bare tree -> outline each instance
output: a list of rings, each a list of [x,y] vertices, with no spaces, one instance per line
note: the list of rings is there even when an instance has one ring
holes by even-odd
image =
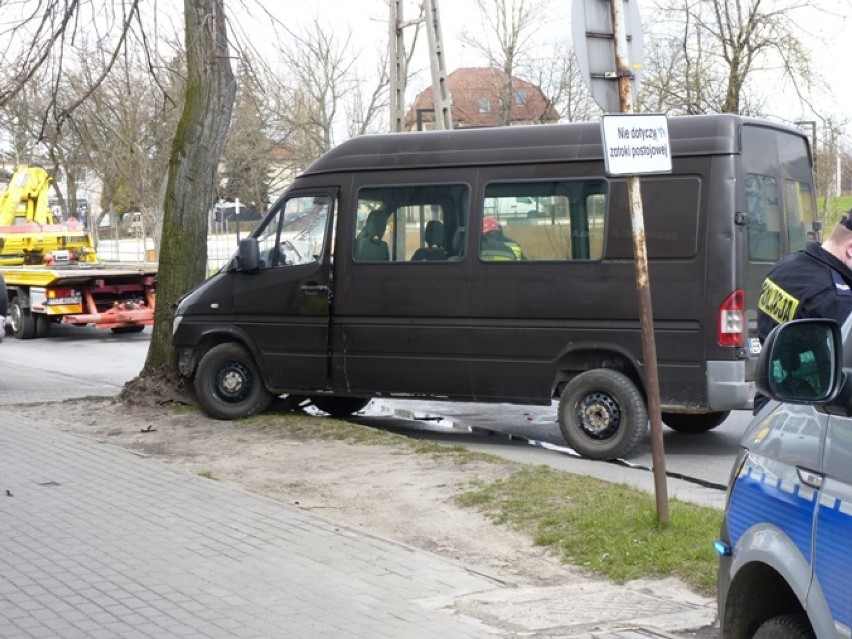
[[[231,124],[226,141],[223,156],[225,165],[222,195],[226,200],[232,201],[238,198],[246,205],[262,212],[266,210],[269,198],[272,146],[264,117],[263,100],[263,91],[258,82],[258,78],[243,66],[238,77],[238,92]]]
[[[763,105],[753,83],[770,75],[786,79],[805,102],[814,80],[808,50],[801,39],[804,32],[797,25],[796,15],[806,10],[815,10],[817,3],[806,0],[662,0],[656,5],[661,19],[654,26],[654,40],[664,39],[666,44],[652,49],[651,64],[647,74],[645,96],[656,96],[657,104],[669,111],[690,113],[721,112],[758,114]]]
[[[340,135],[354,136],[381,130],[380,119],[388,104],[388,86],[387,53],[381,50],[374,74],[365,78],[357,64],[363,53],[353,45],[351,31],[340,34],[314,17],[304,31],[297,31],[281,26],[287,35],[280,50],[283,61],[283,73],[275,73],[268,69],[264,71],[263,81],[267,99],[265,119],[270,125],[270,135],[275,144],[290,151],[289,170],[293,172],[301,171],[333,146]]]
[[[124,0],[106,5],[95,0],[51,0],[38,4],[29,11],[21,10],[19,20],[7,22],[0,43],[0,61],[3,65],[4,73],[0,82],[0,107],[11,100],[35,80],[53,87],[51,98],[43,113],[43,122],[61,128],[64,121],[82,104],[110,73],[113,64],[125,47],[127,38],[134,26],[140,29],[138,5],[140,0]],[[59,90],[67,74],[69,61],[73,63],[80,49],[87,51],[94,49],[105,53],[107,62],[88,86],[78,93],[66,94]]]
[[[559,42],[552,56],[534,59],[523,73],[526,78],[532,80],[550,100],[548,107],[552,106],[558,111],[563,121],[573,122],[591,120],[600,115],[601,109],[595,102],[582,77],[573,48],[566,42]],[[537,119],[543,123],[550,112],[549,108],[539,113]]]
[[[814,121],[813,133],[819,137],[815,142],[813,151],[815,158],[814,175],[817,199],[822,198],[822,209],[819,213],[819,217],[826,228],[833,221],[829,203],[832,197],[839,197],[841,194],[836,187],[840,177],[838,161],[844,154],[842,141],[843,137],[843,130],[847,123],[828,118],[822,122],[822,127],[818,129]]]
[[[481,54],[487,61],[489,66],[500,69],[503,73],[494,76],[502,78],[502,82],[495,92],[500,98],[499,124],[507,126],[510,122],[511,111],[515,95],[513,81],[518,68],[529,65],[534,35],[543,18],[547,15],[549,0],[476,0],[476,4],[483,22],[484,30],[464,31],[461,36],[463,41]]]
[[[176,54],[171,61],[157,64],[167,70],[164,82],[152,76],[140,51],[132,51],[124,55],[101,85],[75,113],[70,122],[86,154],[88,167],[98,175],[102,184],[100,213],[93,221],[92,230],[96,231],[103,216],[109,214],[116,217],[130,211],[141,211],[151,222],[149,226],[157,243],[162,222],[162,192],[168,164],[170,146],[175,132],[184,90],[182,75],[176,72],[177,65],[185,66],[183,55]]]

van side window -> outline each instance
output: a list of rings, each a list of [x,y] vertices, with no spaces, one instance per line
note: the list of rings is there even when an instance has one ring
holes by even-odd
[[[469,189],[466,185],[450,184],[417,185],[361,188],[358,193],[353,257],[356,262],[405,262],[416,264],[456,261],[464,256],[464,237],[469,205]]]
[[[486,187],[483,208],[483,221],[480,236],[480,258],[487,261],[539,260],[543,261],[586,260],[602,259],[608,195],[607,184],[602,180],[568,181],[513,183],[493,183]]]
[[[323,249],[329,211],[330,198],[325,195],[288,198],[274,215],[268,218],[265,225],[257,234],[261,260],[261,268],[272,268],[289,265],[307,264],[319,260]]]
[[[747,178],[745,187],[748,222],[748,240],[749,260],[760,262],[764,261],[773,262],[780,258],[781,247],[780,243],[781,211],[777,182],[773,177],[750,174]]]

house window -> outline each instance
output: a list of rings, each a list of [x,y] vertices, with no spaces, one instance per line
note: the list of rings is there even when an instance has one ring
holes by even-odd
[[[515,103],[519,105],[523,105],[527,104],[527,94],[525,89],[518,89],[515,93]]]
[[[479,113],[491,113],[490,99],[484,98],[479,100]]]

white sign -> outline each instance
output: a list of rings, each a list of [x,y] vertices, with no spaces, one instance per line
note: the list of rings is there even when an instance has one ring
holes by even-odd
[[[607,114],[602,117],[601,130],[604,149],[606,172],[611,175],[636,175],[671,172],[672,166],[667,121],[667,116],[658,114]]]

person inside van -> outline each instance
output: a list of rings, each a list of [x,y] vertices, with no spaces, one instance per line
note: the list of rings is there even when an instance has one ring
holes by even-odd
[[[852,210],[845,213],[829,237],[821,245],[810,241],[803,249],[781,259],[773,266],[762,285],[758,301],[758,336],[762,345],[772,329],[780,323],[803,318],[824,318],[835,319],[841,325],[852,310]],[[757,393],[754,400],[755,415],[769,399]]]
[[[525,259],[520,245],[516,242],[505,236],[499,223],[496,218],[488,216],[483,219],[483,229],[480,254],[483,260],[508,261]]]

